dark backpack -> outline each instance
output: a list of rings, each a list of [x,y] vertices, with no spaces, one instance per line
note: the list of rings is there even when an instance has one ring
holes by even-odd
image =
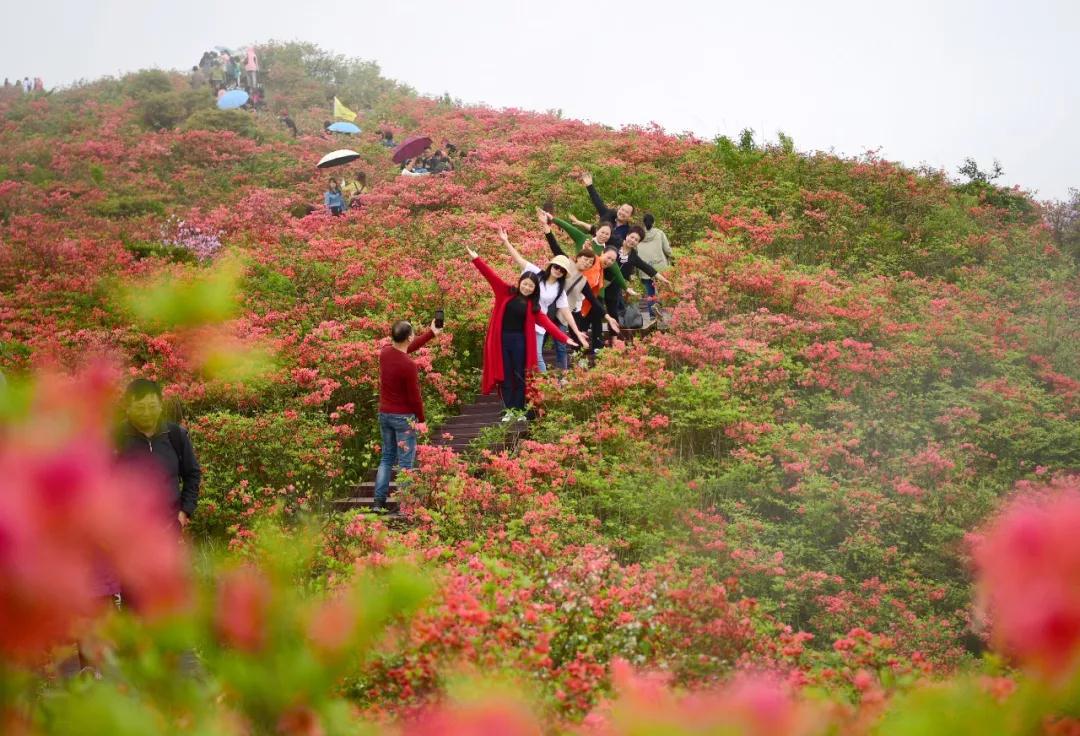
[[[641,329],[644,325],[644,321],[643,316],[637,304],[626,305],[626,306],[619,318],[619,324],[620,328],[631,329]]]

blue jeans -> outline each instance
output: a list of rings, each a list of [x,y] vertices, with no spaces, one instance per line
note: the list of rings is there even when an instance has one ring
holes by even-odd
[[[556,367],[566,370],[569,366],[568,349],[565,343],[557,341],[552,338],[556,359]],[[537,350],[538,370],[543,373],[548,369],[543,357],[543,347],[548,333],[543,334],[537,334]],[[569,334],[568,330],[563,331]]]
[[[652,279],[642,279],[646,295],[648,299],[648,310],[651,317],[655,317],[655,311],[656,303],[655,299],[657,292],[654,280]]]
[[[389,491],[392,468],[396,463],[403,469],[411,469],[414,464],[416,452],[416,432],[414,426],[415,414],[392,414],[379,412],[379,426],[381,434],[382,454],[375,481],[375,504],[377,508],[385,504]]]
[[[525,373],[526,351],[525,334],[518,332],[503,332],[501,336],[503,369],[504,378],[502,386],[502,397],[505,408],[524,410],[525,406]]]

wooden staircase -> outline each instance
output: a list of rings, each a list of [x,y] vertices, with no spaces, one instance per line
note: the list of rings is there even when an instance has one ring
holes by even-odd
[[[459,414],[449,419],[432,433],[431,446],[447,447],[460,454],[465,454],[484,429],[501,423],[504,411],[501,399],[497,394],[480,395],[471,403],[464,406]],[[337,499],[333,503],[334,509],[340,511],[358,508],[369,509],[374,506],[375,468],[369,471],[363,482],[356,486],[353,496]],[[398,503],[393,497],[398,485],[392,478],[389,495],[386,507],[392,518],[398,514]],[[516,436],[524,431],[523,423],[515,423],[514,427],[508,427]]]
[[[462,407],[461,413],[450,418],[437,429],[432,431],[430,446],[447,447],[462,455],[471,449],[475,441],[485,429],[502,423],[504,411],[501,399],[496,393],[487,396],[478,395],[473,402]],[[351,496],[335,499],[332,503],[333,510],[370,509],[374,506],[375,468],[369,471],[363,481],[355,487]],[[658,320],[649,320],[646,300],[641,300],[640,307],[646,320],[643,327],[635,329],[621,329],[619,337],[629,343],[658,329]],[[513,446],[527,431],[527,422],[516,422],[506,425],[507,431],[496,443],[504,448]],[[398,501],[393,498],[398,485],[392,478],[386,508],[390,519],[400,518]],[[544,360],[551,371],[556,365],[554,351],[548,346],[544,352]],[[606,342],[610,345],[615,336],[605,325]]]

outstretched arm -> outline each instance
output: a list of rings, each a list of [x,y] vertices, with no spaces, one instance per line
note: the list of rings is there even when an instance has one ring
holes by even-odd
[[[509,240],[506,230],[501,228],[498,232],[500,239],[518,266],[520,270],[527,270],[532,264],[524,258],[516,248],[512,244]]]
[[[608,282],[614,283],[622,289],[627,289],[628,285],[624,277],[618,264],[614,263],[605,269],[605,274]]]
[[[579,228],[583,228],[587,229],[591,228],[591,223],[586,222],[578,218],[571,213],[569,216],[570,221]]]
[[[500,289],[509,289],[510,285],[503,281],[493,269],[472,249],[467,247],[466,249],[471,259],[473,264],[487,280],[493,291],[497,294]]]
[[[593,183],[593,179],[590,172],[586,172],[582,174],[581,181],[585,186],[591,201],[599,217],[603,219],[610,216],[610,211],[598,193]]]
[[[574,242],[578,253],[584,246],[590,236],[565,220],[558,218],[553,218],[553,222],[565,231],[571,238]]]
[[[588,344],[588,337],[578,328],[570,310],[568,307],[560,307],[557,312],[564,322],[575,335],[580,344]]]
[[[547,331],[556,341],[576,345],[574,341],[569,338],[562,331],[544,312],[540,311],[535,314],[536,323]]]

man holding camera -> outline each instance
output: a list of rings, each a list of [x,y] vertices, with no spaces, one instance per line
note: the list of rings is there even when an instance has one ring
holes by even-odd
[[[423,402],[418,383],[418,369],[408,354],[421,348],[443,329],[441,315],[437,316],[428,329],[415,339],[412,325],[407,321],[401,320],[393,324],[391,331],[391,344],[383,347],[379,355],[380,379],[379,425],[381,436],[381,459],[375,480],[374,509],[385,509],[393,466],[397,464],[402,469],[412,469],[416,453],[416,425],[425,421]]]

